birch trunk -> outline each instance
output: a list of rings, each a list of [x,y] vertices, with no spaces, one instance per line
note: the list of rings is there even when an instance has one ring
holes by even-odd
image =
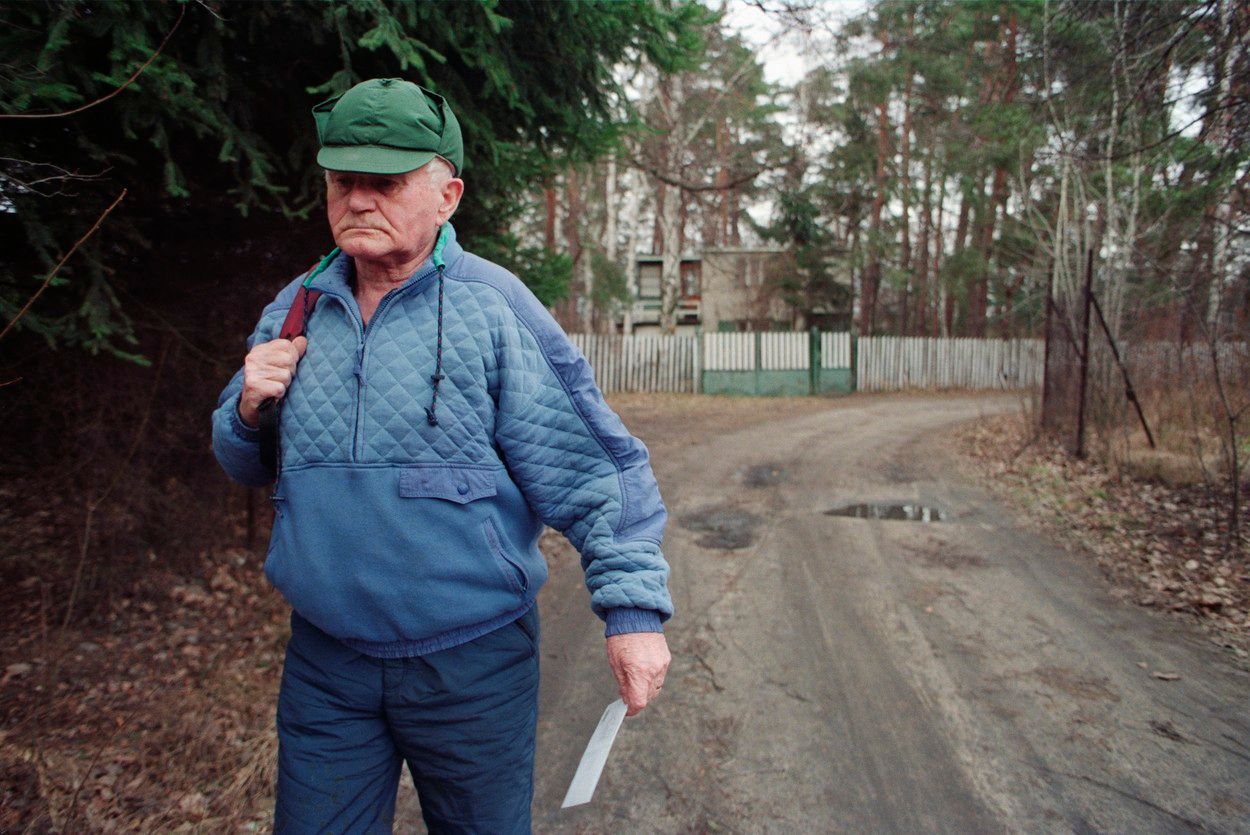
[[[1218,321],[1227,271],[1227,256],[1230,230],[1233,226],[1233,193],[1224,196],[1225,204],[1216,210],[1222,221],[1216,225],[1211,277],[1208,292],[1206,319],[1210,326],[1211,333],[1218,333]],[[1234,49],[1231,36],[1233,0],[1220,0],[1220,22],[1222,53],[1219,60],[1221,75],[1217,102],[1226,108],[1219,119],[1220,127],[1218,136],[1225,143],[1231,142],[1233,112],[1230,101]]]
[[[910,162],[912,119],[912,99],[914,75],[909,65],[905,65],[907,73],[903,98],[904,115],[901,131],[901,153],[899,177],[900,181],[901,203],[900,231],[901,235],[901,251],[900,264],[903,275],[904,291],[901,306],[901,321],[900,334],[907,335],[909,331],[913,289],[912,264],[912,244],[910,236],[910,188]],[[909,14],[908,39],[910,42],[914,21],[914,10]]]
[[[885,100],[877,105],[878,130],[875,187],[869,222],[869,260],[863,274],[861,312],[859,327],[859,336],[871,335],[874,330],[882,270],[882,243],[880,239],[880,225],[886,194],[886,163],[888,152],[888,118]]]
[[[661,192],[657,212],[657,217],[662,247],[660,327],[664,334],[673,334],[676,330],[676,310],[680,286],[682,193],[680,188],[661,184]],[[681,130],[678,118],[681,107],[682,88],[678,79],[671,77],[661,85],[661,108],[671,136]],[[680,163],[680,154],[669,148],[673,163]],[[675,170],[680,166],[674,165],[669,170]]]
[[[915,296],[915,312],[913,332],[923,336],[927,328],[927,304],[929,292],[929,270],[930,240],[932,228],[932,165],[934,149],[931,141],[925,151],[923,174],[924,179],[920,220],[921,225],[919,242],[920,246],[917,261]]]

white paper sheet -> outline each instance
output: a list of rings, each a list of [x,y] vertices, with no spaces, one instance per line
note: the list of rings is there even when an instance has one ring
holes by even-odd
[[[624,702],[618,699],[607,706],[585,750],[561,807],[565,808],[586,803],[591,800],[609,753],[626,713],[627,708]]]

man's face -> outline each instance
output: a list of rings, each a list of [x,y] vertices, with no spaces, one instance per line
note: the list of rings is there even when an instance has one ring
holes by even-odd
[[[371,261],[401,264],[423,255],[433,244],[438,228],[454,212],[463,185],[460,180],[447,176],[436,161],[421,169],[397,175],[385,175],[332,171],[327,172],[327,216],[336,245],[351,257]]]

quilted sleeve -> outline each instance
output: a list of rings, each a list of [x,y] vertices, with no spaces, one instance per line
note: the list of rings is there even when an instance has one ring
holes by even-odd
[[[607,634],[660,630],[660,623],[672,615],[672,602],[667,587],[669,568],[660,548],[667,515],[644,443],[630,433],[606,403],[584,356],[532,293],[518,281],[511,299],[511,316],[505,313],[495,332],[498,410],[494,437],[516,482],[544,523],[564,533],[580,554],[593,611],[607,622]]]
[[[212,443],[214,453],[220,465],[230,478],[246,486],[258,487],[272,483],[276,474],[261,463],[260,454],[259,431],[243,423],[238,412],[238,404],[243,385],[243,371],[241,367],[233,376],[218,398],[218,405],[212,416]],[[259,321],[246,343],[248,352],[255,345],[275,338],[293,298],[299,283],[297,279],[287,287],[263,310]]]

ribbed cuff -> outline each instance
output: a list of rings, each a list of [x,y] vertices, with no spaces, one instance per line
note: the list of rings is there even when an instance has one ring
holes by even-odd
[[[259,442],[260,432],[259,428],[253,428],[244,423],[238,411],[238,398],[229,410],[231,428],[235,435],[245,441],[254,443]]]
[[[662,622],[659,613],[654,610],[628,607],[620,607],[607,610],[605,638],[620,634],[646,632],[663,632]]]

